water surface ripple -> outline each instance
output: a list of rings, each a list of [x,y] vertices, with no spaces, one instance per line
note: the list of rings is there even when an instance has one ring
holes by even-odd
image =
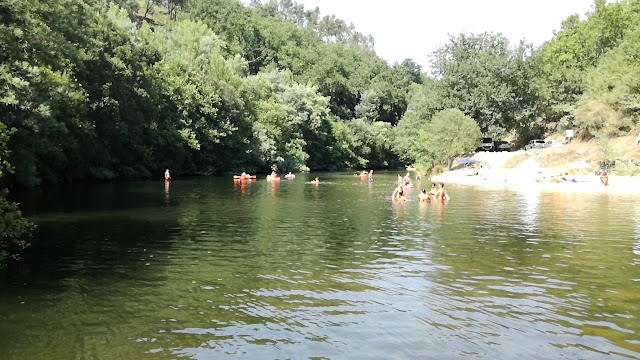
[[[419,188],[409,191],[409,203],[398,204],[391,201],[396,173],[379,173],[372,184],[342,173],[323,173],[317,186],[302,174],[295,181],[236,183],[226,178],[210,177],[173,181],[167,185],[155,181],[94,185],[24,194],[25,213],[40,225],[40,232],[22,262],[0,273],[0,350],[3,359],[213,359],[222,358],[269,359],[640,359],[640,198],[611,195],[543,192],[522,190],[495,191],[449,185],[450,202],[418,203]]]

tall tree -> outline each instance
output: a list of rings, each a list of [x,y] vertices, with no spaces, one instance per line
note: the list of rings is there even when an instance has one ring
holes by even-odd
[[[592,11],[587,14],[586,20],[580,21],[579,15],[573,15],[567,18],[562,24],[561,31],[557,32],[551,40],[541,46],[540,52],[533,57],[534,66],[539,70],[535,82],[535,88],[541,97],[541,101],[545,106],[541,115],[548,132],[561,128],[574,127],[574,112],[585,89],[585,72],[598,64],[602,56],[615,47],[625,38],[626,34],[637,26],[640,22],[640,1],[635,0],[623,1],[606,4],[604,0],[596,0]]]
[[[422,163],[432,162],[436,164],[446,164],[450,169],[456,156],[473,151],[477,146],[482,135],[480,129],[474,120],[467,116],[457,109],[447,109],[437,113],[425,129],[419,135],[420,140],[422,155],[418,160]]]
[[[483,133],[513,128],[520,124],[530,121],[529,114],[520,112],[520,109],[526,108],[536,101],[526,94],[530,93],[525,60],[532,50],[530,46],[523,43],[515,49],[511,48],[508,40],[500,34],[483,33],[478,35],[452,37],[448,43],[438,48],[434,55],[432,70],[438,82],[444,103],[444,107],[459,109],[476,121]]]

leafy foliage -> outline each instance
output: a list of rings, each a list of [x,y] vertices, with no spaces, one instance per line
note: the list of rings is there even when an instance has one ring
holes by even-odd
[[[245,6],[234,0],[202,0],[154,2],[167,10],[168,23],[158,24],[145,15],[138,19],[133,2],[123,0],[111,5],[99,0],[45,0],[30,6],[26,0],[3,1],[0,64],[0,109],[8,126],[20,129],[9,144],[17,171],[10,181],[26,186],[79,179],[100,180],[148,177],[170,167],[174,176],[186,173],[218,173],[238,170],[261,171],[276,165],[286,170],[339,169],[350,164],[348,152],[355,148],[365,163],[387,166],[396,162],[390,148],[390,125],[380,121],[397,122],[406,108],[405,90],[415,81],[422,81],[419,66],[409,60],[390,67],[373,53],[373,39],[356,32],[353,26],[332,16],[320,18],[319,9],[307,10],[290,0]],[[349,133],[364,131],[368,146],[337,146],[339,123],[349,124]]]
[[[434,54],[433,71],[438,81],[437,89],[443,101],[443,107],[459,109],[469,116],[475,119],[484,133],[495,127],[509,130],[525,126],[532,120],[532,115],[525,109],[530,109],[536,100],[535,93],[530,91],[529,74],[525,58],[533,50],[524,43],[514,49],[510,48],[508,40],[500,35],[484,33],[470,36],[461,35],[456,38],[451,38],[449,43],[439,48]]]
[[[435,114],[428,125],[419,135],[419,143],[423,149],[422,153],[422,157],[417,159],[421,163],[445,164],[451,167],[454,158],[460,155],[471,152],[476,148],[482,135],[479,127],[475,121],[457,109],[446,109]]]
[[[640,0],[629,0],[609,4],[598,0],[584,22],[571,15],[554,38],[537,50],[524,43],[513,46],[500,34],[454,35],[434,53],[430,78],[411,58],[391,65],[375,55],[373,39],[335,16],[321,16],[320,8],[308,9],[290,0],[251,1],[247,6],[236,0],[169,0],[144,3],[166,13],[166,17],[152,15],[129,0],[111,2],[91,0],[11,0],[0,3],[0,110],[6,125],[20,129],[8,142],[16,172],[8,180],[27,187],[43,183],[149,177],[171,167],[173,175],[219,173],[241,170],[265,171],[276,165],[286,171],[396,166],[400,162],[429,161],[436,164],[449,161],[449,152],[424,143],[443,143],[431,135],[441,116],[454,119],[467,138],[478,137],[467,123],[443,109],[457,109],[476,123],[482,133],[496,136],[513,132],[524,140],[572,127],[586,137],[597,131],[612,136],[625,133],[638,121],[640,80],[638,65]],[[455,154],[468,148],[450,145]]]
[[[24,218],[18,208],[18,204],[7,200],[9,193],[7,189],[3,189],[0,193],[0,268],[5,266],[8,262],[19,258],[19,252],[29,245],[28,241],[35,227],[31,222]],[[0,180],[8,173],[12,173],[13,169],[7,158],[10,152],[7,148],[7,143],[11,135],[18,131],[14,128],[8,130],[5,124],[0,123]]]
[[[622,95],[638,84],[636,76],[632,76],[625,80],[630,87],[625,89],[626,85],[614,84],[622,73],[631,73],[639,61],[633,55],[633,48],[637,42],[637,27],[640,21],[640,2],[636,0],[623,1],[607,4],[602,0],[595,0],[593,11],[588,14],[586,21],[581,21],[577,15],[570,16],[562,25],[562,30],[555,34],[554,38],[543,45],[536,57],[535,65],[538,75],[535,87],[540,95],[540,102],[546,106],[539,114],[545,124],[544,129],[551,131],[561,128],[576,128],[588,137],[592,129],[594,122],[584,117],[594,105],[609,107],[615,112],[622,109],[612,104],[607,95],[621,96],[634,103],[633,96]],[[609,86],[617,90],[607,94]],[[619,122],[619,117],[614,115],[613,122]],[[622,116],[630,116],[624,110]]]

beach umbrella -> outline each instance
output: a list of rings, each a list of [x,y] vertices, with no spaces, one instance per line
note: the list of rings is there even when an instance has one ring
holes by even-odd
[[[468,158],[463,158],[457,161],[458,163],[463,164],[474,163],[475,161],[475,160]]]
[[[577,162],[573,162],[567,165],[568,168],[575,169],[590,169],[593,167],[587,163],[583,161],[575,161]]]

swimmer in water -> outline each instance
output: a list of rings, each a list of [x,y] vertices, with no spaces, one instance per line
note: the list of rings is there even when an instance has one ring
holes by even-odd
[[[426,189],[422,189],[422,191],[419,195],[419,200],[425,202],[430,201],[431,199],[431,195],[428,193],[427,193]]]
[[[450,198],[444,188],[444,183],[440,182],[440,187],[437,192],[435,198],[437,199],[441,199],[442,201],[447,200],[451,199]]]
[[[431,184],[430,195],[435,198],[437,191],[436,184],[434,183]]]
[[[403,188],[402,185],[398,185],[394,190],[392,194],[392,199],[395,199],[401,191],[402,192],[403,192]]]
[[[407,173],[403,179],[403,182],[405,186],[411,186],[411,179],[410,174],[408,171]]]

